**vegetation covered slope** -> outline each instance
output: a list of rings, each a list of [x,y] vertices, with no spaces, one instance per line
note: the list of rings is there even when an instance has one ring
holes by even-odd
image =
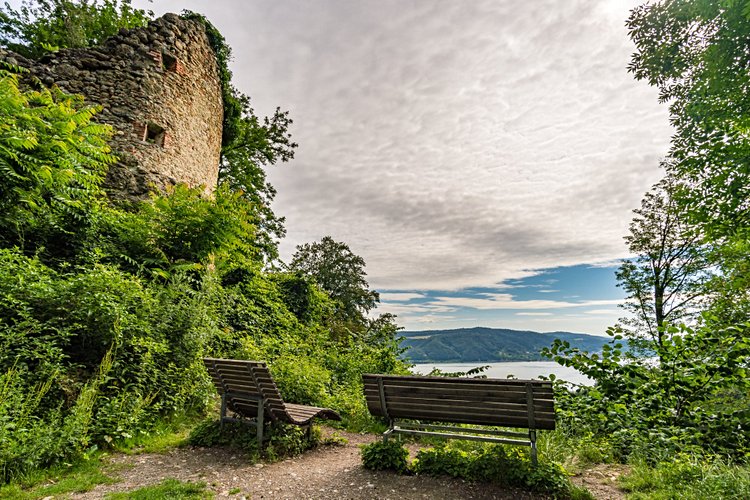
[[[603,345],[609,342],[609,337],[596,336],[566,332],[549,332],[545,333],[504,329],[476,327],[446,330],[406,331],[398,332],[401,338],[401,346],[408,349],[403,355],[413,363],[430,362],[475,362],[543,360],[542,349],[549,347],[556,338],[568,342],[573,346],[582,350],[593,352],[600,352]]]
[[[254,116],[246,98],[231,86],[226,66],[229,50],[217,50],[217,58],[224,71],[225,108],[235,110],[225,135],[220,185],[212,197],[204,197],[201,189],[179,185],[130,208],[110,204],[101,183],[113,158],[106,141],[112,130],[95,122],[98,107],[84,105],[83,99],[24,80],[22,68],[0,68],[0,254],[0,484],[39,467],[76,458],[141,434],[175,416],[203,413],[212,406],[215,394],[201,361],[204,356],[258,359],[268,361],[284,397],[292,402],[332,407],[342,414],[347,425],[358,427],[369,421],[361,389],[360,373],[403,371],[394,337],[396,327],[389,316],[370,319],[361,310],[348,307],[319,284],[317,272],[281,271],[283,264],[275,260],[275,238],[283,233],[281,222],[267,207],[274,190],[265,181],[264,167],[291,156],[292,145],[282,119],[259,120]],[[81,7],[81,21],[105,15],[107,28],[127,27],[146,18],[147,13],[130,9],[129,2],[78,3],[62,1],[38,2],[32,17],[5,6],[0,17],[0,33],[11,33],[33,53],[98,39],[86,30],[98,30],[99,23],[85,24],[86,36],[69,36],[76,19],[67,17],[71,7]],[[350,278],[365,288],[359,269]],[[339,310],[349,311],[343,325]],[[214,39],[218,49],[223,39]]]

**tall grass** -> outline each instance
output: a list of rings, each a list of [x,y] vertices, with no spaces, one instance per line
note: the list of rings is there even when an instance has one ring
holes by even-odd
[[[720,459],[710,459],[693,455],[682,454],[669,461],[653,466],[643,462],[634,464],[633,471],[622,479],[622,488],[631,493],[629,498],[638,499],[654,499],[658,500],[675,499],[715,500],[750,499],[750,466],[730,464]]]
[[[46,466],[57,461],[79,458],[89,450],[89,429],[99,388],[112,367],[113,360],[111,349],[103,359],[97,375],[84,385],[71,407],[65,411],[62,407],[42,408],[44,397],[61,378],[60,372],[55,372],[42,382],[29,386],[24,384],[25,377],[21,369],[15,367],[0,375],[0,484],[19,478],[37,468]]]

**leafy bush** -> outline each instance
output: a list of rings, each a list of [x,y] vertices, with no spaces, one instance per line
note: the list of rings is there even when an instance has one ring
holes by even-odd
[[[408,463],[408,451],[399,441],[392,439],[385,442],[379,441],[361,446],[363,467],[373,470],[393,470],[399,473],[411,473],[453,477],[473,481],[498,483],[510,487],[516,487],[561,498],[592,498],[588,492],[572,485],[565,470],[558,463],[541,459],[535,467],[531,462],[529,456],[516,448],[509,448],[499,445],[478,444],[462,441],[454,441],[443,443],[436,447],[419,450],[414,461]]]
[[[40,411],[40,404],[57,380],[53,374],[47,381],[29,387],[20,371],[13,369],[0,374],[0,484],[28,473],[37,468],[52,464],[59,460],[79,458],[97,447],[91,448],[89,429],[93,418],[93,411],[99,389],[112,367],[112,359],[109,353],[103,360],[98,374],[83,387],[69,410],[64,412],[59,408]]]
[[[259,456],[259,450],[257,444],[255,429],[246,424],[239,422],[227,422],[222,425],[219,420],[212,418],[208,418],[197,425],[191,432],[188,438],[188,443],[195,446],[209,447],[218,446],[228,446],[245,452],[251,459],[256,460]]]
[[[614,340],[599,353],[580,352],[564,342],[556,341],[546,354],[563,365],[574,367],[595,381],[595,386],[577,388],[573,391],[558,383],[556,394],[558,422],[566,428],[609,441],[617,459],[623,460],[635,452],[644,459],[648,453],[655,464],[661,456],[678,452],[703,450],[742,459],[750,452],[750,443],[744,430],[750,425],[750,378],[746,377],[747,364],[750,360],[750,343],[747,336],[747,327],[720,327],[712,323],[710,317],[704,317],[706,324],[697,328],[669,327],[670,331],[654,349],[660,361],[657,365],[651,358],[634,358],[624,351],[619,333],[612,328],[609,332]]]
[[[404,473],[408,472],[408,450],[397,440],[392,439],[387,441],[378,441],[361,446],[361,454],[364,467],[371,470],[393,470],[400,473]]]
[[[28,254],[38,253],[46,259],[57,262],[69,260],[91,242],[92,211],[101,203],[103,196],[101,185],[108,165],[115,161],[106,142],[111,133],[111,127],[91,122],[98,107],[83,104],[83,98],[65,94],[57,89],[19,90],[18,76],[0,68],[0,171],[0,248],[18,246]]]
[[[549,494],[564,498],[572,497],[575,490],[569,480],[566,472],[559,464],[541,459],[535,467],[531,462],[527,454],[515,448],[508,448],[501,445],[479,445],[461,442],[452,442],[433,448],[420,450],[412,466],[413,471],[419,474],[444,475],[476,481],[493,482],[512,487],[520,487],[531,491]]]
[[[255,428],[245,423],[239,422],[227,422],[222,425],[217,419],[207,419],[194,428],[188,438],[188,442],[193,445],[206,447],[221,446],[228,446],[243,451],[253,460],[257,460],[261,456],[257,444]],[[264,432],[269,441],[264,446],[263,454],[266,458],[273,461],[292,456],[298,455],[318,445],[321,439],[320,431],[313,428],[309,435],[305,429],[295,425],[291,425],[272,421]]]
[[[331,382],[331,373],[316,360],[300,356],[288,356],[284,355],[276,359],[271,368],[274,379],[277,383],[285,400],[292,401],[299,404],[306,404],[311,405],[325,400],[326,394]]]

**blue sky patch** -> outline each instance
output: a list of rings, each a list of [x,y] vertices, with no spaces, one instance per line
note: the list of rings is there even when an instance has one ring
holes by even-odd
[[[600,267],[587,265],[576,265],[542,270],[531,276],[520,279],[507,280],[494,287],[468,288],[455,291],[433,290],[382,290],[380,312],[391,312],[398,315],[400,324],[408,330],[416,330],[478,326],[497,327],[543,331],[570,331],[603,335],[607,327],[613,325],[622,314],[622,310],[617,306],[624,300],[624,292],[616,287],[615,266]]]

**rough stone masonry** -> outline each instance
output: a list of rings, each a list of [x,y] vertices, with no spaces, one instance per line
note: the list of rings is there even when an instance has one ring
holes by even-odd
[[[113,126],[114,134],[110,144],[119,161],[110,167],[106,182],[107,190],[113,198],[131,200],[143,199],[153,189],[164,190],[169,184],[184,183],[194,186],[203,185],[209,193],[216,187],[222,134],[223,104],[215,54],[201,23],[183,19],[174,14],[167,14],[143,28],[123,29],[100,46],[86,49],[65,49],[46,55],[35,61],[7,51],[0,51],[0,60],[26,68],[46,86],[56,85],[65,92],[83,95],[87,102],[101,105],[103,109],[95,119]]]

